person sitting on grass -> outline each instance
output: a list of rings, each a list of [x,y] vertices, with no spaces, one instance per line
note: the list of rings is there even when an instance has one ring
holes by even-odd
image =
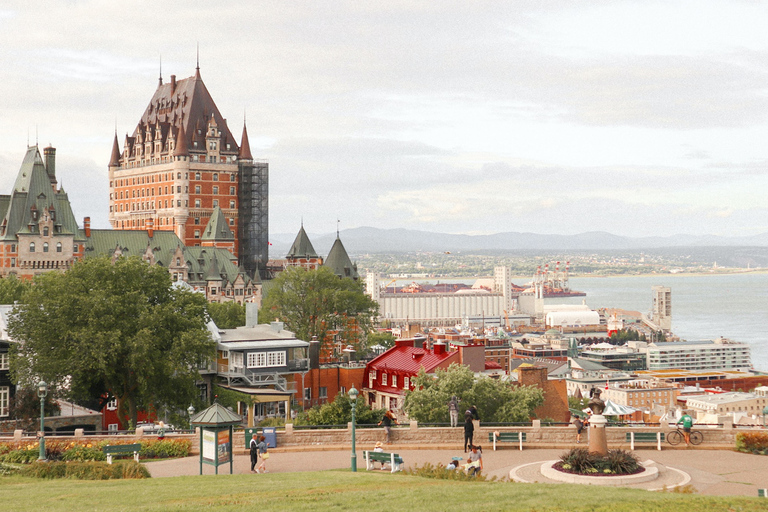
[[[476,445],[471,445],[471,451],[468,457],[468,463],[463,466],[467,474],[474,476],[479,474],[483,470],[482,454],[482,450],[480,446]]]

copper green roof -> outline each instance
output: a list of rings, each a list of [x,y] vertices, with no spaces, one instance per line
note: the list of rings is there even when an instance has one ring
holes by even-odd
[[[216,206],[213,211],[210,219],[202,235],[201,240],[234,240],[234,235],[227,223],[227,221],[220,207]]]
[[[191,426],[226,426],[239,424],[243,421],[243,417],[216,402],[212,405],[194,416],[190,419]]]
[[[329,268],[338,276],[343,278],[346,277],[358,280],[359,276],[356,265],[352,263],[338,235],[323,265],[324,266]]]
[[[43,216],[45,209],[53,214],[53,236],[62,235],[74,236],[75,240],[82,240],[68,197],[63,189],[56,191],[36,145],[28,148],[18,174],[11,194],[0,196],[0,215],[2,215],[2,222],[6,229],[2,239],[7,240],[14,240],[17,234],[28,234],[35,233],[39,222],[34,220],[34,215]]]
[[[319,258],[313,247],[311,242],[302,225],[286,257],[287,259],[295,258],[293,259],[306,258],[304,259]]]

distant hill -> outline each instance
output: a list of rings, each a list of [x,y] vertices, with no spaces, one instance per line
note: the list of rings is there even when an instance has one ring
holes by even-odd
[[[403,229],[381,229],[369,227],[361,227],[341,231],[340,237],[349,254],[415,252],[441,252],[555,250],[559,251],[592,250],[599,251],[694,247],[768,247],[768,233],[747,237],[726,237],[710,235],[698,236],[682,234],[666,237],[648,237],[634,238],[615,235],[605,232],[589,232],[573,235],[546,235],[531,233],[508,232],[489,235],[460,235]],[[288,251],[295,237],[295,234],[274,234],[269,238],[273,244],[269,251],[272,257],[283,257]],[[326,256],[336,237],[334,233],[325,235],[309,234],[310,238],[317,252],[322,256]]]

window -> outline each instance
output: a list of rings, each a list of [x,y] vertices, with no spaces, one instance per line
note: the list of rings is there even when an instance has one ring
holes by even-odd
[[[43,230],[43,236],[49,236],[49,227],[47,226],[45,226]]]
[[[195,174],[195,178],[196,180],[200,180],[201,179],[201,175],[200,172],[196,172]]]
[[[199,237],[200,239],[200,232],[199,230],[195,230],[194,233],[194,238],[198,239]]]
[[[327,399],[327,387],[321,387],[320,386],[318,395],[320,399]]]
[[[213,176],[213,181],[218,181],[219,176],[218,173],[214,173]]]
[[[387,385],[388,380],[387,376],[388,377],[386,373],[382,373],[381,380],[382,385],[385,386]]]
[[[393,387],[397,387],[397,375],[393,375],[391,381],[391,386]]]
[[[45,253],[49,252],[49,245],[47,242],[43,244],[43,252]]]
[[[9,365],[8,354],[7,352],[4,352],[0,353],[0,370],[7,370],[9,369]]]
[[[35,243],[33,242],[31,242],[29,246],[29,252],[35,252]]]
[[[108,432],[117,432],[120,424],[114,423],[108,425]]]
[[[236,194],[235,189],[235,187],[233,186],[230,187],[230,191],[229,193],[230,195],[234,195]]]
[[[217,186],[213,186],[212,191],[212,192],[214,195],[218,195],[219,191],[219,187]]]
[[[404,377],[403,384],[403,389],[408,390],[409,388],[409,377]]]
[[[311,390],[312,392],[311,388],[305,388],[304,391],[304,399],[307,400],[311,400],[312,395]]]
[[[229,208],[231,209],[235,209],[236,207],[235,202],[234,200],[230,200],[229,204]]]
[[[195,199],[195,203],[194,203],[196,208],[200,208],[201,206],[201,200],[199,199]]]
[[[213,200],[213,205],[212,205],[214,208],[218,206],[218,200]]]
[[[195,187],[195,192],[196,194],[200,194],[201,192],[201,186],[197,185]]]
[[[117,399],[115,398],[114,398],[108,402],[106,406],[107,410],[113,411],[117,409],[118,405]]]
[[[9,416],[9,407],[10,389],[7,385],[0,388],[0,417],[4,417]]]
[[[247,353],[247,368],[253,368],[266,367],[266,352],[260,352],[256,353]]]

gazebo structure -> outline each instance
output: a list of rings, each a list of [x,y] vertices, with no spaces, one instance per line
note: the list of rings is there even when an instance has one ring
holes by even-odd
[[[194,416],[189,420],[192,428],[200,427],[200,474],[203,474],[203,463],[210,464],[215,467],[215,474],[218,474],[218,466],[229,461],[231,475],[233,471],[233,453],[232,449],[233,427],[242,423],[242,417],[217,402]]]

